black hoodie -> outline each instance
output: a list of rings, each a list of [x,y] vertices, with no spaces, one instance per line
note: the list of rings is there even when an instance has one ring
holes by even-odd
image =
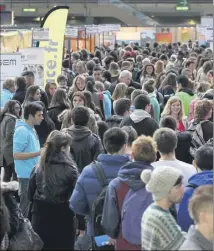
[[[88,165],[93,161],[97,159],[97,157],[100,153],[104,153],[104,152],[101,141],[98,136],[92,133],[87,127],[81,126],[74,126],[74,125],[69,128],[62,130],[68,133],[69,133],[72,138],[72,141],[70,147],[71,153],[77,165],[79,172],[81,173],[84,167]]]
[[[185,88],[184,89],[180,89],[179,92],[184,92],[190,95],[190,96],[194,96],[195,95],[193,91],[191,89]]]

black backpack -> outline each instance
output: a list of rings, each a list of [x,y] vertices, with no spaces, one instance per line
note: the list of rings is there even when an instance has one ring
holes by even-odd
[[[101,192],[100,193],[97,197],[93,203],[92,208],[92,225],[95,237],[105,235],[105,233],[101,224],[102,216],[103,212],[103,208],[105,200],[105,197],[108,185],[108,181],[102,168],[102,167],[101,163],[97,162],[94,162],[92,165],[92,169],[93,169],[98,180],[99,181],[102,188]],[[114,250],[113,247],[113,246],[108,245],[101,247],[97,247],[95,241],[94,241],[93,245],[92,250]]]

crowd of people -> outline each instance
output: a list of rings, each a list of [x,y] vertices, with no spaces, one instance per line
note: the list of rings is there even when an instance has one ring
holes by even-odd
[[[9,79],[4,82],[1,94],[0,132],[1,138],[0,158],[3,180],[1,184],[1,250],[14,250],[14,242],[19,243],[24,236],[28,239],[26,233],[21,235],[23,222],[28,222],[35,237],[25,241],[38,246],[33,250],[196,250],[212,250],[213,244],[213,86],[213,51],[190,40],[188,44],[174,43],[166,45],[145,43],[144,48],[133,42],[123,46],[115,45],[114,51],[104,47],[97,47],[94,54],[84,49],[71,53],[67,52],[62,64],[62,73],[58,77],[56,83],[47,83],[43,89],[37,85],[33,71],[26,70],[15,79]]]

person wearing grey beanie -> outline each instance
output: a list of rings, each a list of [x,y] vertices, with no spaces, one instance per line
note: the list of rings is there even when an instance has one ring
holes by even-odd
[[[147,208],[143,215],[141,224],[141,228],[142,246],[143,250],[178,250],[183,243],[185,239],[185,234],[177,224],[175,220],[169,211],[171,206],[181,201],[184,192],[183,179],[182,173],[178,170],[174,168],[167,166],[161,166],[163,167],[153,170],[155,171],[148,170],[144,170],[141,174],[141,179],[146,185],[146,190],[151,193],[153,197],[154,203]]]

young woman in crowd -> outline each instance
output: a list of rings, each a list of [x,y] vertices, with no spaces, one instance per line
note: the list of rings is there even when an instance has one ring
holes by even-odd
[[[73,80],[73,84],[69,90],[68,95],[68,97],[72,97],[73,94],[78,91],[84,91],[85,87],[85,77],[83,75],[79,75]]]
[[[155,79],[156,77],[155,72],[155,68],[153,64],[146,64],[143,69],[140,80],[141,85],[143,86],[144,83],[150,79]]]
[[[73,95],[68,97],[69,99],[70,104],[70,108],[66,109],[59,114],[57,118],[60,121],[61,125],[61,129],[70,127],[72,125],[71,116],[71,112],[73,108],[80,105],[85,106],[86,102],[85,97],[83,93],[84,92],[78,91],[73,94]]]
[[[203,65],[201,73],[198,74],[196,81],[200,82],[203,81],[208,81],[207,73],[211,70],[213,69],[213,62],[211,61],[206,61]]]
[[[70,105],[68,101],[67,100],[66,96],[66,92],[64,89],[60,88],[58,88],[55,92],[52,98],[49,109],[48,110],[48,114],[50,118],[51,118],[55,125],[55,128],[60,131],[62,124],[58,119],[58,117],[64,110],[69,109]]]
[[[126,94],[127,86],[125,83],[121,83],[117,84],[112,96],[113,104],[113,106],[114,108],[117,101],[118,100],[122,98],[125,98]]]
[[[92,97],[92,99],[96,107],[99,108],[100,111],[102,115],[101,117],[104,117],[104,111],[103,100],[103,96],[99,93],[95,87],[95,79],[92,77],[86,77],[85,81],[86,87],[86,91],[89,91],[91,93]]]
[[[24,77],[17,77],[15,81],[16,86],[16,90],[14,96],[13,95],[13,100],[17,100],[18,101],[22,104],[23,104],[25,98],[26,92],[26,81]]]
[[[107,118],[111,117],[112,107],[112,100],[110,91],[105,89],[105,88],[104,84],[100,81],[96,81],[95,83],[95,87],[98,91],[100,96],[101,94],[102,98],[103,96],[102,101],[103,106],[104,114],[105,119],[109,119]]]
[[[173,73],[169,73],[169,74],[165,76],[165,77],[161,83],[158,89],[158,91],[162,93],[163,92],[163,88],[166,86],[170,86],[174,91],[174,94],[177,90],[177,83],[176,78],[177,76]]]
[[[9,100],[5,105],[3,110],[0,114],[0,134],[1,138],[0,155],[0,166],[4,168],[4,172],[3,181],[8,182],[12,178],[13,180],[17,180],[17,176],[15,171],[13,155],[13,137],[15,129],[16,120],[20,118],[21,116],[22,110],[20,102],[15,100]]]
[[[164,79],[166,75],[166,73],[164,72],[160,73],[157,75],[157,77],[155,81],[155,85],[157,90],[160,88],[161,84]]]
[[[96,59],[97,58],[99,59],[99,63],[102,67],[102,56],[100,50],[96,50],[94,55]]]
[[[71,137],[65,133],[57,131],[52,131],[49,136],[42,151],[40,160],[38,164],[34,169],[31,175],[28,192],[28,198],[32,203],[32,225],[34,230],[41,238],[44,243],[43,250],[74,250],[75,235],[76,231],[75,226],[75,214],[70,210],[68,205],[69,199],[73,191],[78,175],[78,173],[76,165],[72,159],[70,153],[70,149]]]
[[[50,105],[52,98],[57,88],[57,87],[56,83],[47,83],[45,87],[45,91],[47,95],[49,103],[49,105]]]
[[[183,132],[186,131],[186,130],[188,126],[188,122],[187,117],[184,117],[183,114],[183,108],[181,100],[177,97],[174,96],[169,99],[161,115],[161,117],[168,115],[169,115],[176,119],[177,123],[177,131]]]
[[[86,69],[85,63],[86,62],[81,61],[77,62],[76,67],[76,74],[79,75],[85,74],[87,72]]]
[[[26,92],[25,99],[23,105],[23,109],[29,102],[40,101],[41,99],[41,91],[39,86],[33,86],[35,85],[28,87]]]

